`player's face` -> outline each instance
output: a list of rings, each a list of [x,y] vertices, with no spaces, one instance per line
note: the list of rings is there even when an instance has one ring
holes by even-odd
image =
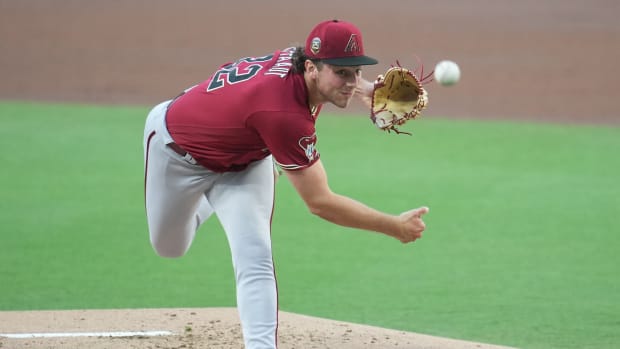
[[[318,92],[321,96],[324,102],[330,102],[338,107],[343,108],[347,106],[351,100],[361,77],[361,70],[360,66],[337,66],[326,64],[324,64],[322,69],[318,71],[318,75],[316,80]]]

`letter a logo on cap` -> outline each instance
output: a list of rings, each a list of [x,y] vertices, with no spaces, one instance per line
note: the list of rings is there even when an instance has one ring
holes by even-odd
[[[351,34],[351,35],[347,44],[345,48],[344,52],[360,52],[360,47],[358,43],[358,38],[356,34]]]

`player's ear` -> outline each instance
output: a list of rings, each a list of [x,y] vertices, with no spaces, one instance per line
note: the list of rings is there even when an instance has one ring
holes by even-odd
[[[306,60],[305,63],[305,69],[309,74],[312,78],[316,78],[318,73],[318,69],[315,63],[310,60]]]

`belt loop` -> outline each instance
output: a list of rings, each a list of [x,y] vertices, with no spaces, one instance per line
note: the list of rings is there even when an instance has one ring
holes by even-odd
[[[183,157],[188,163],[195,165],[197,164],[196,160],[187,152]]]

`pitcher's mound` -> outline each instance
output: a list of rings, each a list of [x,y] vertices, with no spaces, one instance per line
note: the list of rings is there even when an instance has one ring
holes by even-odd
[[[29,348],[33,349],[46,348],[81,349],[127,348],[144,349],[162,348],[179,349],[207,348],[214,349],[242,349],[243,343],[236,308],[185,308],[181,309],[143,309],[99,310],[0,312],[0,349]],[[506,347],[435,337],[426,335],[305,316],[281,311],[279,315],[278,344],[279,349],[320,349],[327,348],[350,349],[370,348],[385,349],[453,349],[501,349]]]

